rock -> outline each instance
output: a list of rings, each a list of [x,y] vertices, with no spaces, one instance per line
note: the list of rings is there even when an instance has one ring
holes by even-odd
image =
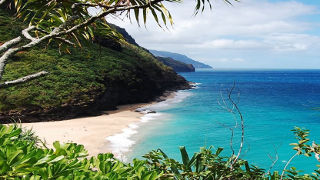
[[[150,110],[146,113],[148,114],[152,113],[156,113],[156,111],[152,110]]]
[[[142,108],[138,108],[133,112],[138,112],[144,114],[156,113],[156,111],[148,109]]]
[[[138,108],[133,112],[142,112],[146,110],[143,108]]]

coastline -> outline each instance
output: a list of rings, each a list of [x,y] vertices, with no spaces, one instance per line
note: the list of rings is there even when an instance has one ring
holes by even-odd
[[[111,137],[115,135],[120,134],[126,129],[130,128],[130,125],[137,123],[143,120],[142,116],[143,117],[146,113],[142,111],[135,111],[140,108],[143,109],[143,108],[175,97],[176,93],[175,91],[170,91],[165,93],[155,101],[148,103],[143,103],[126,105],[118,106],[116,110],[108,111],[104,112],[107,114],[92,117],[76,118],[67,120],[59,121],[40,122],[32,123],[23,123],[21,124],[23,128],[32,129],[39,138],[45,141],[49,148],[53,147],[53,141],[68,142],[73,142],[78,144],[82,144],[88,150],[89,156],[94,156],[100,153],[107,153],[109,152],[118,153],[113,151],[111,143],[106,137]],[[121,158],[122,154],[115,154],[117,156]]]

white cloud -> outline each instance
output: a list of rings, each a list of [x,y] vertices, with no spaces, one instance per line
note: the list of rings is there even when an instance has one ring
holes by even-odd
[[[241,40],[223,39],[216,39],[214,40],[205,42],[197,44],[194,44],[186,45],[192,48],[196,48],[221,49],[248,49],[246,48],[253,49],[260,48],[264,45],[260,43],[260,42],[252,40]]]
[[[320,46],[320,37],[312,35],[302,34],[292,34],[286,33],[288,34],[273,34],[265,37],[264,42],[266,44],[268,44],[269,48],[278,52],[295,51],[304,51],[314,49],[318,49]]]
[[[227,63],[238,62],[244,62],[246,61],[242,58],[219,58],[217,59],[212,59],[212,61],[214,61],[222,63],[229,62]]]
[[[211,57],[218,54],[229,55],[227,62],[235,56],[234,51],[250,52],[264,56],[270,52],[277,53],[305,52],[320,48],[320,40],[319,35],[311,35],[306,32],[315,29],[315,22],[304,21],[302,17],[318,13],[317,7],[294,1],[276,2],[271,2],[267,0],[244,0],[231,6],[218,0],[213,0],[213,10],[198,14],[195,18],[193,15],[194,1],[186,0],[180,4],[167,3],[172,13],[175,23],[174,27],[167,30],[163,30],[156,25],[150,18],[147,24],[147,29],[138,27],[135,23],[131,24],[126,21],[115,21],[109,18],[108,20],[114,22],[123,27],[134,37],[139,44],[147,48],[152,49],[164,50],[186,54],[196,59],[201,59],[214,65],[214,61]]]
[[[281,34],[272,34],[260,37],[260,39],[256,40],[247,39],[243,40],[223,39],[217,39],[200,43],[186,44],[185,47],[201,49],[221,49],[226,50],[230,49],[237,50],[254,50],[252,51],[261,50],[266,50],[278,52],[299,51],[304,51],[312,49],[310,48],[316,49],[320,47],[320,37],[316,36],[309,35],[303,34],[289,34],[283,33]]]

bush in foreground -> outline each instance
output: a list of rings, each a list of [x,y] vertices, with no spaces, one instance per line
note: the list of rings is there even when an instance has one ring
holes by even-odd
[[[46,179],[106,179],[110,180],[127,179],[147,180],[164,179],[197,179],[201,180],[230,179],[267,179],[274,180],[281,179],[281,175],[277,172],[270,173],[255,166],[251,166],[248,161],[240,159],[229,168],[235,157],[224,157],[220,155],[223,149],[219,148],[214,151],[210,148],[201,148],[199,152],[190,157],[184,147],[180,147],[182,162],[169,158],[165,153],[160,150],[155,150],[145,155],[143,160],[135,159],[130,163],[125,163],[118,160],[111,153],[100,154],[95,157],[88,158],[88,154],[84,146],[73,143],[62,144],[58,142],[53,142],[54,149],[49,149],[29,130],[24,130],[20,127],[16,125],[0,125],[0,179],[23,179],[27,180]],[[304,153],[310,155],[319,151],[319,146],[314,144],[311,146],[307,145],[308,139],[308,131],[302,129],[296,128],[294,132],[299,140],[299,142],[293,145],[298,155]],[[284,173],[283,179],[320,179],[319,172],[316,170],[314,174],[299,175],[295,168],[292,168]]]

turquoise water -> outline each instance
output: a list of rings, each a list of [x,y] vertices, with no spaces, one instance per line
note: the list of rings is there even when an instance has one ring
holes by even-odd
[[[136,142],[129,154],[130,158],[139,157],[153,149],[160,148],[170,156],[176,158],[180,157],[178,146],[185,145],[190,153],[198,151],[200,147],[204,146],[225,147],[225,156],[231,153],[229,142],[231,133],[229,127],[234,126],[235,120],[234,116],[222,108],[220,101],[226,97],[227,90],[232,87],[235,81],[237,91],[240,95],[238,105],[245,118],[245,146],[241,158],[247,159],[255,165],[268,169],[272,163],[272,161],[269,156],[274,157],[278,154],[279,158],[273,170],[281,170],[289,158],[295,153],[289,145],[290,143],[295,142],[294,136],[290,130],[297,126],[306,128],[311,130],[311,138],[320,144],[320,111],[316,111],[315,108],[320,106],[320,70],[296,70],[252,71],[207,71],[191,73],[181,73],[187,80],[198,83],[198,88],[179,92],[177,97],[181,102],[168,102],[152,108],[160,112],[159,116],[142,125],[139,129],[137,134],[132,137]],[[298,157],[293,161],[292,165],[306,172],[309,172],[315,169],[317,161],[313,158],[308,158]],[[234,141],[235,148],[239,146],[240,138],[240,129],[237,129]],[[236,93],[233,99],[238,100]]]

